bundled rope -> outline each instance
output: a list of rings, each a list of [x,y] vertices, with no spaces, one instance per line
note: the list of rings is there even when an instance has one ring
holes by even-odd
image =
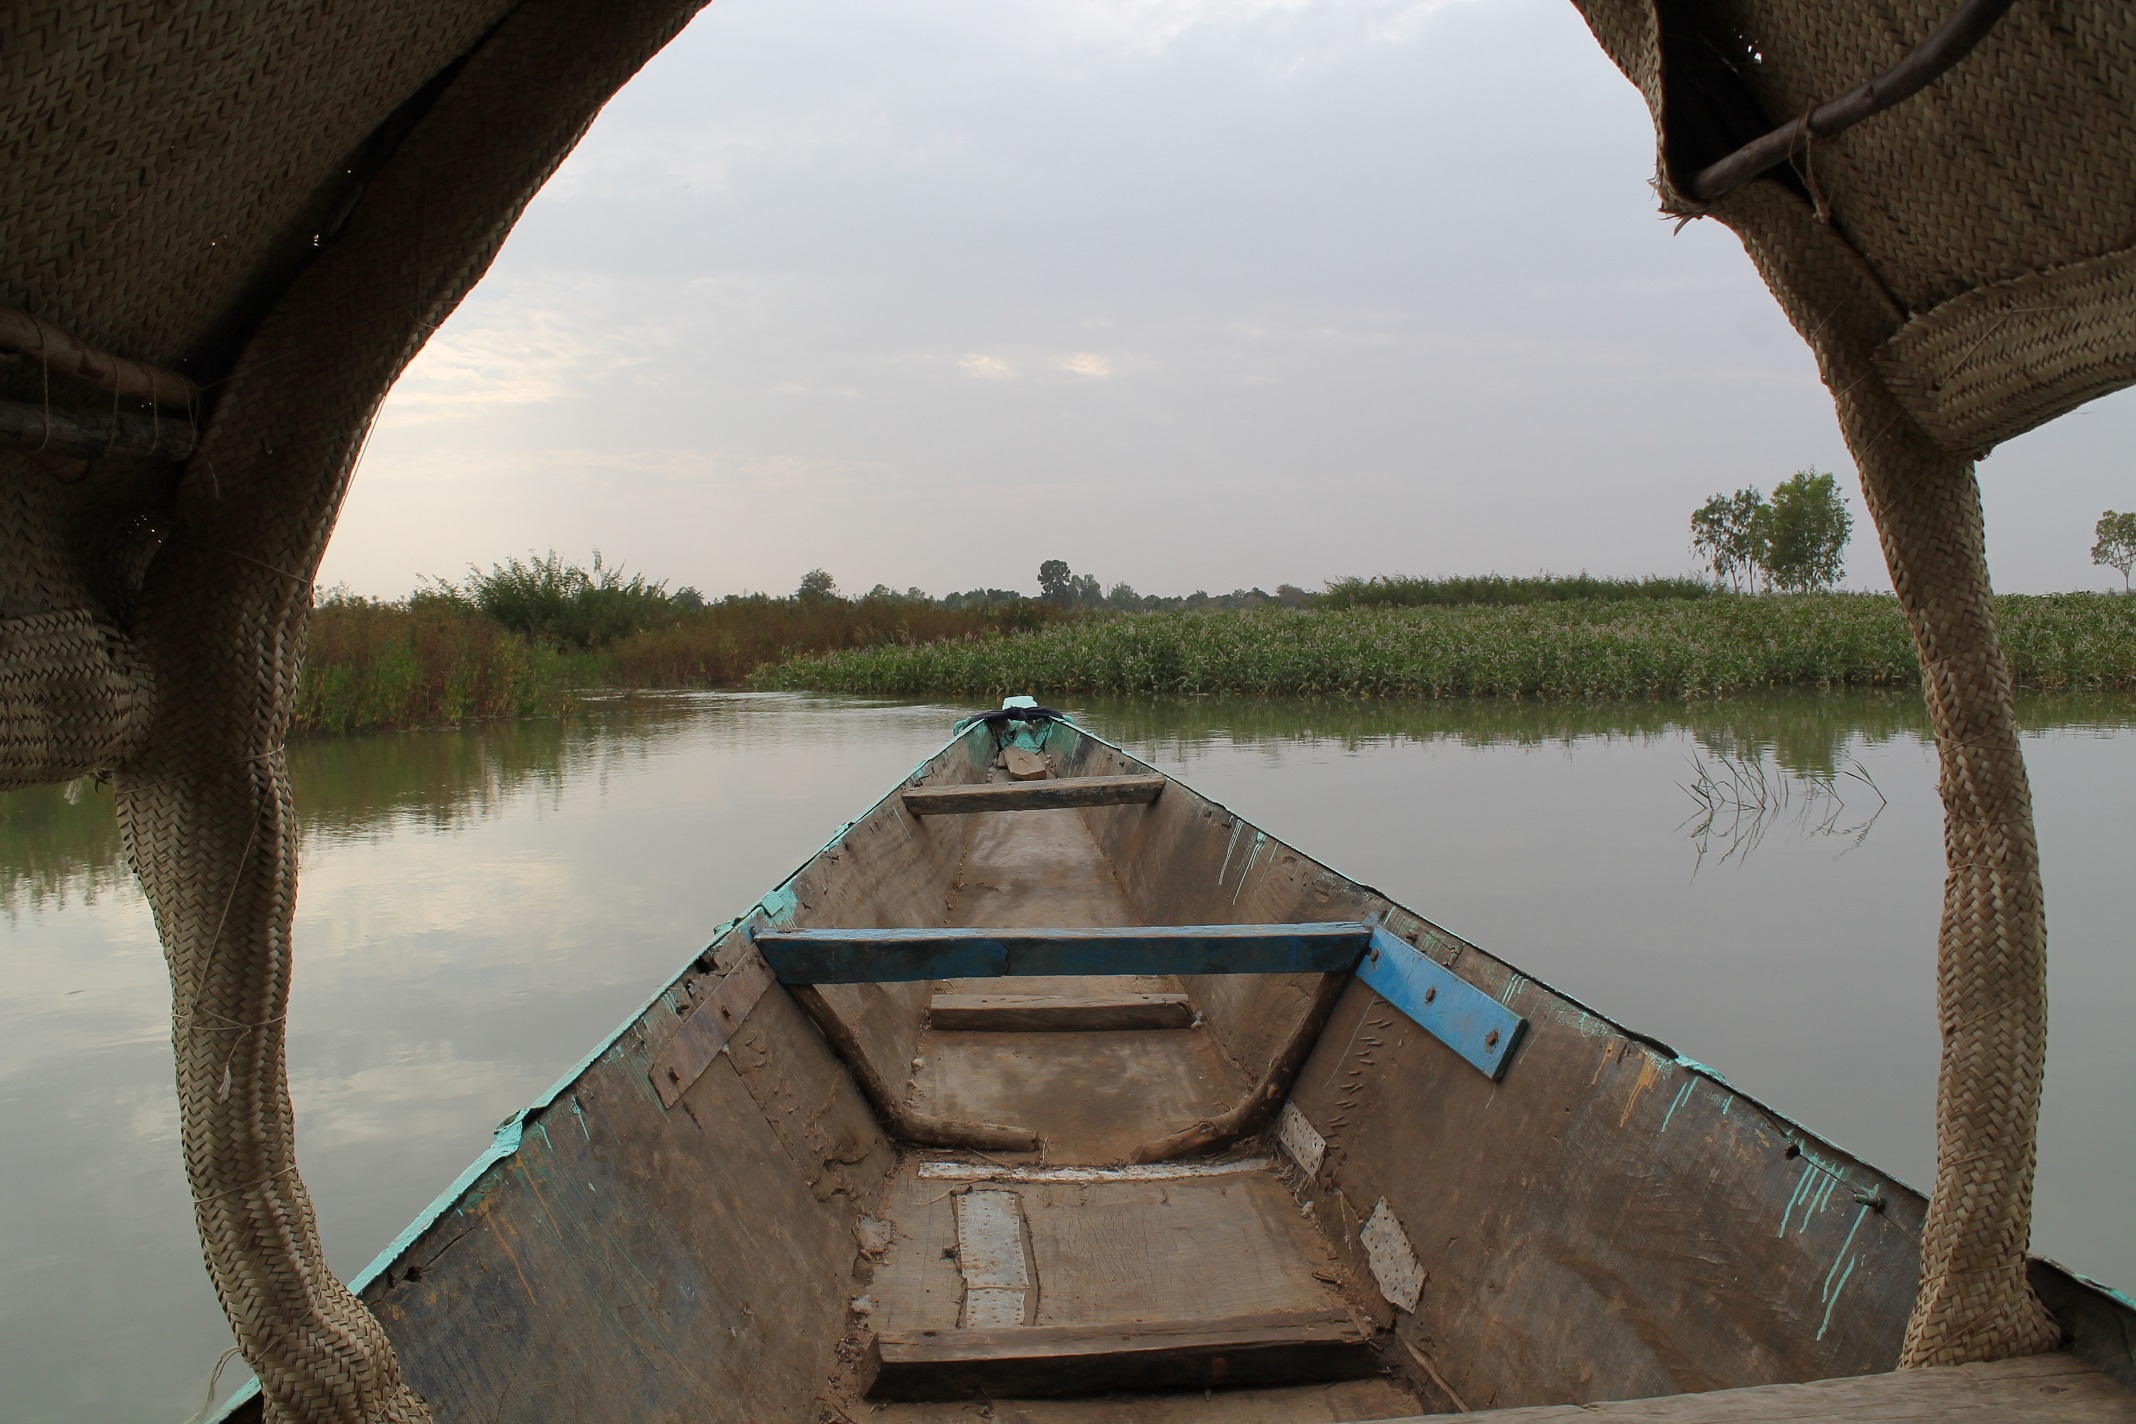
[[[130,718],[117,798],[124,846],[152,906],[169,965],[183,1148],[205,1260],[244,1357],[257,1375],[269,1424],[420,1424],[431,1417],[379,1323],[330,1270],[296,1160],[285,1047],[299,846],[284,754],[316,569],[365,430],[392,380],[485,268],[518,214],[612,93],[689,18],[697,0],[631,0],[590,10],[559,0],[527,0],[486,36],[376,174],[335,243],[304,271],[261,324],[221,393],[142,589],[129,644],[144,665],[136,682],[155,691],[148,715]],[[59,746],[41,753],[54,765],[79,759]]]
[[[1578,0],[1599,41],[1646,97],[1658,130],[1663,208],[1681,215],[1710,215],[1730,227],[1820,363],[1915,644],[1939,756],[1947,871],[1937,943],[1937,1003],[1942,1034],[1936,1179],[1921,1241],[1921,1283],[1898,1361],[1905,1368],[1990,1360],[2056,1348],[2061,1332],[2027,1280],[2027,1257],[2047,1026],[2045,915],[2030,793],[1992,608],[1974,453],[1983,428],[2005,434],[2136,377],[2136,347],[2125,319],[2136,259],[2121,251],[2107,280],[2085,271],[2095,322],[2054,350],[2056,391],[1957,419],[1939,417],[1896,338],[2005,280],[2027,242],[2043,265],[2124,244],[2136,132],[2088,122],[2095,80],[2062,68],[2045,20],[2013,10],[1968,65],[1949,69],[1936,90],[1845,135],[1819,138],[1814,170],[1804,146],[1800,193],[1751,167],[1727,184],[1671,170],[1673,125],[1699,128],[1697,85],[1734,84],[1738,108],[1800,113],[1826,83],[1814,59],[1835,53],[1860,66],[1893,43],[1899,24],[1927,28],[1946,19],[1924,0],[1907,0],[1903,10],[1772,8],[1756,65],[1682,78],[1684,54],[1699,51],[1698,23],[1728,23],[1711,9],[1638,0]],[[2000,154],[2009,143],[2059,163],[2081,153],[2099,179],[2053,217],[2014,235],[2008,224],[2024,204],[2001,187],[2022,168]],[[2016,388],[2034,384],[2041,351],[1980,345],[1967,353]],[[2008,6],[1977,0],[1918,54],[1972,24],[1969,48]],[[2124,61],[2136,57],[2136,29],[2121,11],[2090,40]],[[1986,117],[2012,110],[2039,116],[2039,133],[2009,134]],[[1768,134],[1771,159],[1786,158],[1807,121]]]

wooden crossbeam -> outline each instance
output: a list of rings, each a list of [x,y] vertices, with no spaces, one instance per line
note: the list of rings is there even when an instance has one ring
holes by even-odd
[[[1160,1029],[1183,1029],[1192,1026],[1194,1015],[1188,996],[1182,993],[1138,992],[1080,996],[1006,993],[996,994],[936,992],[929,1003],[929,1023],[943,1031],[1061,1032]]]
[[[1071,778],[959,786],[910,788],[900,796],[908,813],[921,816],[1001,811],[1090,807],[1121,804],[1145,804],[1156,800],[1168,778],[1155,774]]]
[[[49,370],[112,392],[124,398],[147,400],[174,410],[188,410],[198,401],[199,389],[185,376],[139,360],[118,356],[85,342],[53,323],[21,309],[0,305],[0,351],[22,355]]]
[[[177,461],[188,459],[197,446],[198,433],[188,417],[133,409],[68,411],[18,401],[0,400],[0,446],[24,452],[74,459],[98,459],[112,456]]]
[[[1344,1313],[1315,1311],[1170,1322],[892,1332],[872,1337],[878,1368],[869,1397],[901,1401],[1077,1395],[1113,1391],[1282,1385],[1365,1378],[1379,1368],[1368,1337]]]
[[[757,932],[754,943],[779,979],[786,984],[861,983],[1025,976],[1348,973],[1370,943],[1371,927],[1359,922],[1074,929],[818,929]]]

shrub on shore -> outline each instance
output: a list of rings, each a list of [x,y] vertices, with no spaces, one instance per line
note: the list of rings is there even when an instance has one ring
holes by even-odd
[[[1131,614],[958,643],[879,647],[802,657],[762,670],[751,679],[755,686],[869,694],[994,696],[1009,693],[1163,696],[1225,694],[1285,696],[1424,697],[1494,696],[1615,699],[1725,695],[1781,686],[1908,686],[1918,682],[1917,658],[1895,600],[1881,595],[1813,594],[1533,602],[1495,607],[1342,608],[1292,612]],[[2096,594],[1998,599],[1998,616],[2012,673],[2021,686],[2048,688],[2136,688],[2136,604]]]
[[[811,653],[885,645],[906,645],[1036,629],[1060,615],[1031,599],[954,609],[895,597],[841,598],[776,598],[759,594],[732,596],[611,643],[591,661],[592,679],[604,685],[631,688],[699,687],[738,683],[761,667]]]
[[[422,597],[391,603],[338,594],[324,600],[313,610],[292,729],[301,733],[454,725],[470,720],[555,715],[570,707],[574,678],[566,658],[552,647],[527,641],[481,613],[448,600]]]
[[[508,626],[464,586],[437,585],[397,602],[330,593],[315,606],[299,686],[294,731],[334,733],[459,725],[467,721],[556,715],[567,711],[582,688],[685,688],[736,684],[764,665],[826,650],[970,637],[1036,628],[1063,615],[1025,599],[957,608],[897,598],[734,596],[710,603],[673,600],[656,585],[640,590],[587,587],[578,598],[536,569],[533,589],[512,589],[514,601],[497,599],[501,614],[533,632]]]

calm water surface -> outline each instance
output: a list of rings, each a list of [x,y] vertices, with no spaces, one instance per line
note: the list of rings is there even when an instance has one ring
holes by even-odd
[[[1297,846],[1678,1050],[1920,1187],[1933,1175],[1933,941],[1942,874],[1933,753],[1911,697],[1782,697],[1715,708],[1221,702],[1081,706],[1082,720]],[[601,708],[577,722],[311,742],[292,752],[305,838],[290,1056],[302,1161],[336,1270],[358,1269],[487,1142],[492,1126],[543,1088],[692,955],[715,924],[752,902],[945,737],[958,708],[708,693]],[[0,795],[0,1395],[23,1424],[185,1419],[228,1337],[198,1256],[179,1159],[167,1029],[168,983],[144,902],[118,865],[109,795]],[[2136,795],[2136,706],[2123,699],[2049,699],[2023,708],[2050,898],[2053,1017],[2034,1248],[2124,1287],[2136,1282],[2136,1236],[2125,1187],[2136,1164],[2136,983],[2129,846]],[[1737,790],[1711,822],[1687,793],[1701,767]]]

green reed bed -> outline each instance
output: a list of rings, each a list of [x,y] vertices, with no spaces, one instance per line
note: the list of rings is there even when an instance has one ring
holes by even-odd
[[[1783,686],[1906,686],[1918,682],[1918,663],[1896,603],[1890,596],[1831,594],[1745,596],[1718,595],[1694,599],[1586,600],[1499,606],[1438,606],[1125,615],[1085,620],[1016,635],[833,652],[793,659],[753,675],[753,686],[888,695],[1023,693],[1150,696],[1209,695],[1396,697],[1500,696],[1611,699],[1712,696]],[[2002,597],[1997,611],[2012,672],[2021,686],[2045,688],[2136,688],[2136,598],[2072,594]]]
[[[1636,578],[1597,577],[1583,573],[1575,575],[1418,577],[1398,575],[1332,579],[1311,604],[1318,608],[1514,605],[1553,602],[1648,599],[1670,600],[1711,597],[1724,590],[1700,578],[1687,576],[1651,576]]]
[[[1028,600],[958,610],[898,599],[780,598],[746,594],[692,607],[676,607],[656,591],[633,607],[596,584],[588,596],[529,614],[507,607],[500,617],[448,586],[443,594],[425,590],[405,600],[382,601],[347,595],[330,596],[313,609],[293,728],[300,733],[339,733],[457,726],[471,721],[553,716],[570,710],[581,689],[660,689],[734,686],[760,667],[812,652],[977,636],[1040,626],[1052,618],[1073,617]]]
[[[294,730],[301,733],[358,731],[458,725],[471,720],[552,716],[568,710],[585,675],[571,658],[548,645],[524,639],[487,617],[444,600],[382,603],[358,598],[334,598],[314,610],[299,682]]]

